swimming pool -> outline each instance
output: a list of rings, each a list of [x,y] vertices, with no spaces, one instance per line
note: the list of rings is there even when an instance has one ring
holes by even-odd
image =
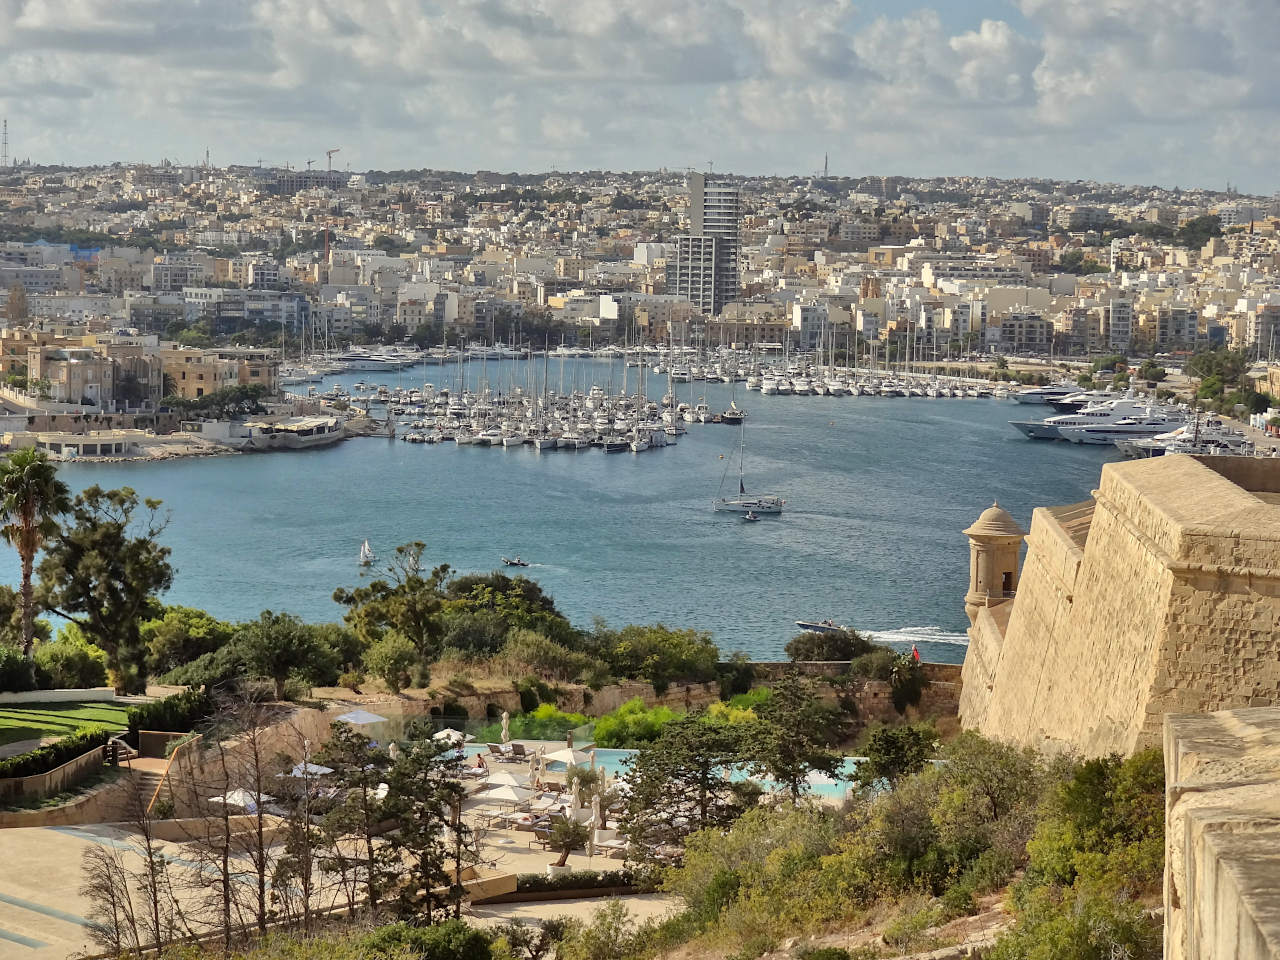
[[[631,749],[594,748],[595,764],[606,771],[612,777],[624,777],[628,769],[625,761],[638,751]],[[842,799],[851,786],[843,780],[838,781],[817,773],[809,775],[810,793],[826,798]],[[865,758],[845,757],[840,772],[848,777],[856,770],[859,760]],[[468,744],[463,751],[469,757],[488,753],[487,744]],[[744,770],[737,769],[731,772],[731,778],[735,780],[751,779]],[[564,764],[551,763],[550,770],[564,770]],[[548,753],[561,749],[563,745],[552,746],[548,744]],[[767,789],[775,785],[767,781],[760,781]],[[590,753],[593,749],[588,745],[585,749]]]

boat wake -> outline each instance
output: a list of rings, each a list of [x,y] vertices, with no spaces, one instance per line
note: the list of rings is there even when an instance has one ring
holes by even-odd
[[[968,638],[966,634],[950,631],[934,626],[923,626],[919,627],[907,627],[890,630],[880,630],[870,631],[872,638],[877,642],[898,646],[908,646],[912,644],[935,643],[967,646]]]

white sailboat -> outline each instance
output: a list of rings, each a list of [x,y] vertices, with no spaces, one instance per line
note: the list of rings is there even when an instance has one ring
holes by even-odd
[[[375,555],[367,539],[362,543],[359,553],[359,562],[361,566],[370,566],[376,559]]]
[[[745,421],[741,427],[740,440],[739,479],[739,495],[735,497],[718,496],[713,503],[713,510],[757,515],[766,514],[776,515],[781,513],[785,501],[776,495],[748,496],[745,487],[743,472],[745,449]],[[721,477],[721,494],[728,469],[726,464],[725,476]]]

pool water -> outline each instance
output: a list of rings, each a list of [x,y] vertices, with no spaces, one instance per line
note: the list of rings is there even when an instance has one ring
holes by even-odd
[[[611,778],[624,778],[628,770],[625,761],[638,751],[631,749],[595,748],[595,765],[608,773]],[[809,777],[810,793],[825,798],[842,799],[851,786],[843,780],[838,781],[816,773]],[[846,756],[841,768],[841,773],[846,776],[853,775],[860,758]],[[470,757],[489,753],[486,745],[469,744],[464,749],[465,756]],[[736,769],[730,773],[731,779],[738,780],[751,779],[744,770]],[[552,763],[549,767],[553,770],[564,769],[564,764]],[[768,781],[759,781],[767,788],[775,786]]]

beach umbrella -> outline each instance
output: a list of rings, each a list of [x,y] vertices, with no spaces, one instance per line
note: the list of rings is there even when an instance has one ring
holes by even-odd
[[[501,715],[501,742],[506,743],[510,741],[510,732],[509,728],[510,718],[509,712],[504,710]]]
[[[492,786],[507,786],[528,787],[529,783],[529,779],[525,775],[504,770],[492,774],[487,778],[487,783]]]
[[[593,829],[601,828],[602,822],[602,815],[600,795],[597,792],[592,798],[591,806],[592,812],[592,817],[590,824]]]
[[[378,723],[387,722],[387,718],[362,709],[357,709],[338,716],[336,720],[352,726],[361,726],[370,725]]]
[[[566,748],[547,754],[545,758],[547,762],[557,762],[569,765],[583,765],[589,760],[590,756],[589,754],[580,750]]]
[[[475,739],[473,735],[464,733],[453,728],[444,728],[434,734],[432,739],[438,741],[448,741],[458,744],[471,741]]]
[[[596,751],[593,747],[588,754],[588,768],[594,772],[596,763]]]
[[[575,780],[571,792],[571,814],[576,815],[581,808],[580,781]]]
[[[533,796],[533,791],[510,785],[503,785],[487,791],[482,796],[483,800],[510,803],[518,803],[526,801]]]

